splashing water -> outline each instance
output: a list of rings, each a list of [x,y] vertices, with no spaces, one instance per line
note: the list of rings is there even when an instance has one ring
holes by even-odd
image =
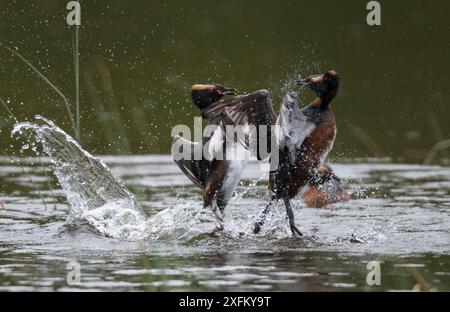
[[[110,170],[103,162],[86,151],[70,136],[52,122],[41,116],[36,116],[36,123],[22,122],[15,125],[12,131],[12,136],[19,134],[26,135],[32,145],[36,142],[40,143],[45,154],[49,156],[56,176],[65,193],[71,208],[66,223],[74,223],[82,220],[86,221],[100,233],[104,235],[116,238],[135,239],[146,238],[147,220],[139,208],[132,193],[126,188],[123,182],[112,174]]]
[[[103,162],[86,151],[70,136],[52,122],[41,116],[36,116],[36,122],[24,122],[16,124],[11,135],[25,135],[30,142],[26,147],[33,146],[32,150],[36,152],[36,143],[40,144],[44,153],[49,156],[56,176],[65,194],[70,205],[70,211],[66,221],[67,225],[76,227],[87,225],[102,235],[126,240],[163,239],[187,241],[215,232],[214,217],[211,211],[205,210],[197,203],[176,203],[171,207],[167,208],[148,218],[144,214],[139,207],[134,196],[120,179],[114,176],[111,171]],[[260,212],[259,208],[250,213],[246,207],[242,207],[242,198],[247,192],[243,192],[232,198],[225,220],[227,225],[223,235],[230,237],[238,237],[252,235],[252,228],[255,219]],[[270,213],[266,225],[261,234],[266,237],[279,239],[291,236],[286,223],[284,211],[282,207]],[[332,236],[328,239],[321,239],[334,245],[336,238]],[[256,188],[256,184],[250,185],[250,189]],[[340,234],[345,233],[347,229],[341,229]],[[363,240],[371,240],[372,234]],[[342,241],[349,241],[345,236]],[[357,233],[360,238],[362,233]]]
[[[87,224],[99,234],[110,237],[130,240],[157,239],[177,239],[186,241],[206,233],[214,231],[214,219],[212,215],[205,214],[203,209],[197,205],[185,206],[177,206],[166,209],[147,219],[139,207],[134,196],[120,179],[114,176],[110,170],[99,158],[95,157],[81,147],[78,142],[49,120],[41,116],[36,116],[36,122],[22,122],[15,125],[12,131],[12,136],[24,134],[31,143],[24,145],[27,149],[39,142],[45,154],[50,158],[54,173],[64,191],[70,206],[70,211],[65,225],[76,225],[81,226]]]

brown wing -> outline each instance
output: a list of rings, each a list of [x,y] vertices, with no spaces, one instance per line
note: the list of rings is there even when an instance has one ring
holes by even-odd
[[[266,90],[262,90],[256,91],[246,95],[236,96],[220,101],[214,103],[202,110],[202,114],[209,119],[219,117],[226,117],[235,125],[244,125],[248,124],[255,125],[274,125],[277,117],[273,109],[270,93]]]
[[[209,173],[212,162],[202,157],[200,160],[196,160],[194,155],[202,153],[202,145],[197,142],[191,142],[180,137],[176,136],[174,139],[172,146],[172,154],[174,158],[174,161],[185,175],[196,185],[202,189],[205,187]],[[178,157],[175,157],[175,153],[180,153],[180,148],[188,148],[189,155],[186,159]],[[200,151],[195,151],[196,149],[200,149]]]
[[[266,135],[267,146],[270,147],[271,139],[271,130],[270,126],[275,125],[277,117],[273,109],[270,93],[266,90],[260,90],[246,95],[237,96],[211,104],[208,108],[202,110],[202,114],[212,123],[217,123],[217,120],[221,120],[225,125],[242,126],[240,130],[243,132],[237,132],[238,142],[255,155],[257,155],[258,159],[266,158],[266,156],[261,156],[259,152],[260,135]],[[231,138],[227,131],[227,138],[234,141],[234,133]],[[268,126],[263,133],[261,126]],[[266,152],[270,153],[269,148]]]

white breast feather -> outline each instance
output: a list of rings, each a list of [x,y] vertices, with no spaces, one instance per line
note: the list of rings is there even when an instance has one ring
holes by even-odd
[[[233,192],[241,178],[241,177],[246,165],[246,160],[249,156],[249,151],[239,144],[236,143],[234,144],[227,145],[227,152],[226,159],[230,161],[230,166],[227,173],[222,186],[224,192],[227,196],[226,201],[232,196]]]
[[[224,136],[223,132],[222,127],[219,126],[213,133],[210,140],[207,143],[208,145],[206,149],[205,158],[209,160],[211,160],[215,158],[222,152],[223,148]],[[224,157],[222,156],[217,158],[220,159]]]

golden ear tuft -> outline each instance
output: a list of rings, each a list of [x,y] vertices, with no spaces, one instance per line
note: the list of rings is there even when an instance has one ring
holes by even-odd
[[[196,84],[191,87],[192,92],[193,91],[201,91],[209,89],[210,86],[209,85],[197,84]]]

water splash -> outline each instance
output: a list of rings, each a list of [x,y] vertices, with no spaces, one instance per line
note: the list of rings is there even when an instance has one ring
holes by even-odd
[[[145,238],[146,234],[147,221],[137,204],[133,195],[125,186],[123,182],[112,174],[110,170],[103,162],[86,151],[70,136],[52,122],[41,116],[36,116],[35,122],[22,122],[15,125],[12,131],[12,136],[18,135],[26,135],[31,144],[40,143],[45,154],[50,158],[54,173],[64,191],[70,206],[70,210],[67,223],[85,220],[99,232],[106,236],[131,239],[140,238]]]
[[[134,196],[120,179],[112,174],[110,170],[99,158],[95,157],[81,147],[78,142],[49,120],[41,116],[36,116],[35,122],[22,122],[15,125],[12,131],[12,136],[23,135],[30,141],[26,148],[40,144],[44,153],[50,158],[54,173],[68,200],[71,209],[65,224],[70,228],[87,224],[99,234],[110,237],[129,240],[158,239],[174,239],[187,241],[215,230],[213,216],[207,214],[199,205],[186,205],[171,207],[164,210],[149,218],[140,210]]]
[[[215,231],[215,218],[212,212],[204,209],[198,204],[185,202],[185,203],[169,208],[163,210],[150,218],[149,219],[149,224],[148,231],[150,239],[163,239],[172,240],[189,241]]]
[[[113,175],[111,171],[103,162],[86,151],[70,136],[52,122],[38,115],[34,122],[23,122],[15,125],[11,135],[24,135],[29,142],[23,147],[35,151],[40,144],[44,153],[49,157],[55,174],[69,202],[70,210],[66,223],[70,229],[83,227],[87,225],[97,233],[109,237],[128,240],[166,240],[192,241],[215,233],[214,216],[211,211],[203,209],[197,201],[183,202],[167,208],[148,218],[144,214],[139,207],[134,196],[120,179]],[[254,222],[261,210],[257,208],[251,211],[241,199],[257,192],[257,180],[232,198],[225,219],[226,227],[223,235],[229,237],[255,237],[252,233]],[[291,237],[282,205],[273,209],[260,236],[275,240]],[[338,227],[330,238],[318,237],[321,241],[335,244],[335,238],[353,229]],[[301,222],[307,233],[315,233],[318,225],[313,222]],[[307,216],[314,211],[301,210],[299,220],[315,220],[314,216]],[[364,237],[362,231],[356,231],[357,237],[377,241],[381,238]],[[255,207],[262,207],[266,204],[262,198]],[[330,229],[337,226],[330,224]],[[343,241],[350,240],[344,237]]]

